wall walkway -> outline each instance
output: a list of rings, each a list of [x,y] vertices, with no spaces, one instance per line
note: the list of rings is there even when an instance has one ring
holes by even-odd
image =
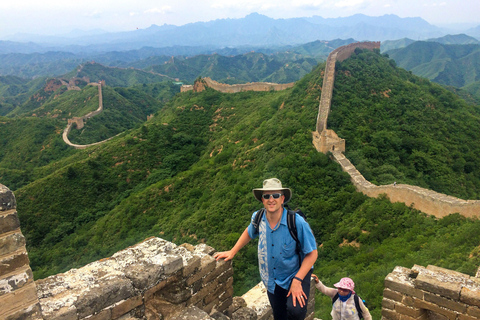
[[[114,138],[115,136],[109,138],[95,143],[84,145],[72,144],[68,138],[68,134],[69,134],[74,124],[76,125],[77,129],[83,128],[85,121],[99,114],[103,111],[103,105],[102,86],[106,84],[103,80],[99,83],[88,83],[91,85],[98,86],[99,101],[99,105],[98,109],[89,113],[82,117],[75,117],[69,120],[66,128],[64,129],[62,137],[64,142],[68,145],[73,147],[77,149],[84,149],[88,147],[101,144]]]
[[[335,62],[344,60],[350,56],[356,48],[369,49],[379,49],[380,42],[364,42],[362,43],[353,43],[346,46],[340,47],[331,52],[327,60],[324,79],[318,113],[316,130],[313,134],[313,144],[319,152],[326,153],[331,152],[335,161],[339,163],[344,171],[349,173],[352,182],[357,190],[370,197],[377,197],[383,193],[393,202],[401,202],[413,207],[425,213],[441,218],[453,213],[459,213],[464,216],[469,217],[480,217],[480,200],[464,200],[415,186],[403,184],[394,184],[377,186],[367,181],[349,160],[344,156],[345,146],[345,140],[340,138],[331,130],[327,129],[327,125],[328,115],[330,111],[335,75]]]

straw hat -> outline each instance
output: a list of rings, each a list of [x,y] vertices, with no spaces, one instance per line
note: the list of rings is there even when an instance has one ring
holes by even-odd
[[[286,203],[291,199],[292,191],[288,188],[283,188],[280,180],[276,178],[271,178],[263,181],[263,187],[261,188],[257,188],[252,190],[255,197],[258,201],[262,202],[262,195],[264,191],[282,191],[285,197],[284,203]]]

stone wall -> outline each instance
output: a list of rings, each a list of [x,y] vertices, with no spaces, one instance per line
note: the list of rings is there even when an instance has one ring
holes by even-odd
[[[407,320],[411,319],[426,320],[480,320],[480,278],[433,266],[424,267],[415,265],[410,269],[397,266],[385,279],[382,307],[382,320]]]
[[[80,145],[72,143],[68,138],[68,135],[73,127],[73,124],[76,124],[77,129],[82,129],[86,120],[91,118],[99,114],[103,111],[103,104],[102,87],[105,86],[105,81],[102,80],[97,83],[89,83],[89,85],[98,86],[99,102],[99,106],[96,110],[89,113],[82,117],[74,117],[68,120],[67,127],[64,129],[62,137],[65,143],[68,145],[78,149],[84,149],[88,147],[96,145],[101,144],[114,138],[116,136],[101,141],[90,144],[84,145]]]
[[[4,320],[27,319],[42,319],[36,287],[31,269],[30,269],[28,256],[25,245],[25,239],[20,229],[20,224],[16,210],[16,201],[13,193],[7,188],[0,184],[0,319]]]
[[[215,250],[205,245],[192,246],[187,244],[180,246],[159,238],[154,237],[116,253],[108,258],[93,262],[79,269],[72,269],[67,272],[36,281],[38,295],[44,319],[117,319],[124,317],[143,319],[175,319],[190,312],[197,314],[204,314],[204,320],[212,310],[228,313],[233,297],[233,270],[230,262],[216,261],[212,256]]]
[[[370,197],[377,197],[382,194],[386,194],[391,202],[401,202],[413,207],[425,213],[441,218],[453,213],[459,213],[466,217],[479,217],[480,213],[480,201],[476,200],[464,200],[419,187],[405,184],[393,184],[377,186],[366,180],[363,176],[347,158],[340,151],[333,151],[332,155],[335,161],[341,165],[342,169],[350,175],[352,182],[357,190]]]
[[[480,201],[476,200],[465,200],[438,193],[433,191],[415,186],[403,184],[394,184],[377,186],[367,181],[349,160],[341,153],[345,151],[345,140],[338,137],[334,131],[327,129],[327,121],[330,110],[335,76],[335,63],[346,59],[358,48],[371,50],[379,49],[380,42],[362,42],[360,43],[354,43],[338,48],[331,52],[327,59],[317,120],[316,131],[312,132],[313,143],[317,151],[324,153],[332,152],[334,160],[339,163],[344,171],[349,173],[352,182],[357,190],[370,197],[377,197],[382,194],[386,194],[390,201],[395,202],[401,202],[413,207],[425,213],[441,218],[453,213],[459,213],[464,216],[469,217],[480,217]]]
[[[196,81],[193,86],[189,85],[183,85],[180,92],[184,92],[192,90],[196,92],[202,92],[207,86],[215,90],[225,93],[234,93],[246,91],[275,91],[284,90],[293,87],[295,83],[279,84],[275,83],[259,82],[242,84],[238,84],[230,85],[217,82],[208,77],[200,79],[200,81]]]

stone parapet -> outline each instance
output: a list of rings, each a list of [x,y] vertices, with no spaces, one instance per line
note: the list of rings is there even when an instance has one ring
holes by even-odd
[[[20,224],[16,210],[16,202],[14,194],[6,187],[0,184],[0,307],[0,319],[8,320],[21,319],[42,319],[40,311],[40,307],[32,272],[30,268],[28,256],[25,245],[25,239],[20,229]]]
[[[459,213],[466,217],[478,217],[480,214],[480,200],[465,200],[443,194],[430,190],[415,186],[403,184],[393,184],[377,186],[369,182],[341,152],[343,150],[336,150],[331,152],[335,161],[341,165],[343,171],[347,172],[350,176],[352,182],[358,191],[370,197],[377,197],[382,194],[385,194],[391,202],[400,202],[426,213],[436,217],[441,218],[453,213]]]
[[[181,87],[181,92],[192,91],[199,92],[203,91],[207,86],[215,90],[225,93],[234,93],[246,91],[278,91],[287,89],[293,87],[294,83],[281,84],[264,82],[259,82],[242,84],[238,84],[230,85],[217,82],[208,77],[199,80],[195,82],[193,86],[189,85],[185,85]]]
[[[446,319],[453,320],[480,319],[480,279],[458,272],[434,266],[423,267],[416,265],[411,268],[396,267],[385,279],[385,286],[382,305],[382,319],[386,320],[409,319]]]
[[[206,317],[213,310],[227,313],[233,297],[233,270],[230,262],[216,261],[211,255],[214,250],[204,245],[192,246],[188,245],[178,246],[165,240],[153,237],[119,252],[106,259],[99,260],[78,269],[72,269],[67,272],[36,281],[37,291],[44,319],[115,319],[129,317],[144,319],[183,319],[181,315],[196,314],[201,319],[211,319]]]

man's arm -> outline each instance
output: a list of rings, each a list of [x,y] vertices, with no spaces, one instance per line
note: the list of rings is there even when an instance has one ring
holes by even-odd
[[[302,308],[307,302],[306,300],[307,296],[302,287],[302,282],[294,278],[292,281],[289,292],[288,291],[287,297],[292,295],[293,301],[293,306],[296,306],[297,299]],[[295,276],[300,279],[304,279],[304,278],[310,270],[315,262],[318,256],[318,250],[314,250],[305,256],[303,260],[300,268]]]
[[[248,227],[247,227],[239,238],[236,243],[232,249],[228,251],[220,252],[215,253],[213,257],[217,260],[222,259],[226,261],[233,259],[233,258],[251,239],[248,233]]]

